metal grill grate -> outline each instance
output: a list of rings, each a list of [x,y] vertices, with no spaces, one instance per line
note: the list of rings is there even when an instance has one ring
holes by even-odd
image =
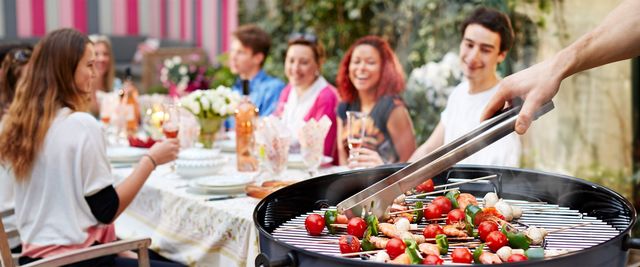
[[[511,224],[524,231],[528,226],[542,227],[549,231],[561,228],[586,223],[590,224],[576,228],[549,234],[542,245],[546,250],[555,249],[574,251],[589,248],[609,240],[619,235],[620,231],[610,224],[597,218],[578,211],[552,204],[537,202],[531,202],[516,200],[506,200],[512,205],[521,207],[523,211],[522,217]],[[272,234],[274,238],[302,249],[329,255],[340,254],[339,247],[336,243],[340,236],[346,234],[345,229],[339,229],[336,235],[330,235],[325,228],[322,236],[309,236],[304,227],[305,218],[314,212],[323,216],[325,209],[321,209],[298,216],[276,228]],[[450,252],[457,247],[454,242],[450,242]],[[417,226],[422,229],[426,225],[424,221]],[[367,260],[367,256],[353,259]],[[429,197],[419,201],[430,201]],[[406,199],[410,203],[417,199]],[[481,199],[477,200],[482,203]]]

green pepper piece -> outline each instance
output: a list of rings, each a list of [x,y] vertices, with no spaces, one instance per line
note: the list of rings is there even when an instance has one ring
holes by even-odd
[[[522,233],[517,233],[507,232],[507,234],[506,234],[509,244],[510,247],[514,249],[525,249],[525,250],[529,249],[531,242],[530,238],[525,235]]]
[[[544,249],[542,248],[531,248],[525,251],[525,257],[526,255],[528,259],[543,259],[544,257]]]
[[[409,257],[411,261],[411,264],[421,264],[422,260],[420,256],[419,257],[418,249],[417,245],[415,241],[411,239],[404,239],[404,242],[406,246],[405,251],[405,252]]]
[[[415,205],[416,212],[415,210],[414,213],[416,217],[416,223],[422,222],[421,221],[424,215],[423,206],[423,202],[416,202]]]
[[[449,244],[447,238],[447,236],[443,234],[437,234],[435,238],[437,246],[441,255],[446,255],[448,252]]]
[[[473,253],[474,262],[477,263],[481,263],[479,258],[483,251],[485,245],[484,243],[477,247],[476,247]]]
[[[365,220],[369,228],[371,228],[371,235],[373,236],[377,236],[379,235],[378,224],[378,218],[374,215],[370,214],[372,215],[367,215]]]
[[[369,251],[377,249],[374,244],[370,242],[370,238],[372,233],[371,227],[367,227],[361,243],[361,247],[363,251]]]
[[[452,204],[452,208],[459,208],[459,205],[457,201],[457,197],[458,197],[460,193],[458,190],[454,190],[446,193],[445,197],[446,197],[450,200]]]
[[[336,231],[335,227],[331,226],[331,225],[336,223],[337,217],[337,211],[333,210],[328,210],[326,211],[325,212],[324,218],[325,220],[325,224],[329,233],[331,234],[335,234],[337,232]]]
[[[467,220],[471,225],[474,225],[474,222],[476,215],[483,211],[482,210],[482,209],[475,205],[468,205],[465,209],[465,214],[470,216],[470,221],[468,217]]]

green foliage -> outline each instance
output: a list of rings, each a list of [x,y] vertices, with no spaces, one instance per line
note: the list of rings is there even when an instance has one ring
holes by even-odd
[[[207,77],[211,77],[210,80],[210,88],[216,88],[221,85],[228,87],[232,86],[235,80],[235,76],[226,65],[222,64],[218,64],[208,68],[205,74]],[[217,57],[217,62],[227,62],[228,58],[228,54],[224,53]]]
[[[523,1],[509,0],[407,0],[400,1],[378,0],[253,0],[240,5],[240,24],[256,23],[268,32],[272,38],[271,56],[265,65],[265,69],[269,74],[285,78],[283,64],[289,34],[297,32],[315,34],[327,50],[327,60],[323,67],[323,74],[330,82],[334,83],[340,60],[352,42],[361,37],[371,34],[385,37],[394,49],[407,75],[413,69],[440,58],[449,51],[457,52],[460,40],[459,25],[470,11],[479,6],[493,7],[509,14],[517,35],[516,44],[499,70],[503,75],[532,64],[537,38],[537,21],[533,21],[526,16],[515,12],[517,5],[525,5],[548,11],[550,0],[527,0]],[[419,109],[412,112],[415,125],[421,125],[419,114],[436,111],[410,107]],[[431,132],[419,134],[421,140]],[[433,127],[421,127],[419,131]]]

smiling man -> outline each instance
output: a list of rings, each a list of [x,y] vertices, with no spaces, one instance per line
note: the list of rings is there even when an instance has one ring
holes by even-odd
[[[496,72],[497,67],[505,58],[513,42],[514,35],[509,18],[504,13],[491,9],[482,7],[475,10],[461,25],[462,39],[460,45],[460,59],[465,80],[455,88],[449,97],[446,108],[442,113],[440,121],[427,141],[416,150],[409,161],[414,161],[443,145],[448,143],[476,128],[480,123],[480,116],[485,106],[497,90],[500,79]],[[509,166],[518,166],[521,148],[519,137],[513,133],[472,155],[458,163],[471,164]]]

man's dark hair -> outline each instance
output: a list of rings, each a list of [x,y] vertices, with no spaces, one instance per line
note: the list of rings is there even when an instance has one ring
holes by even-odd
[[[252,24],[248,24],[239,27],[235,32],[234,30],[233,36],[239,40],[242,44],[242,45],[250,48],[254,54],[256,53],[260,53],[264,55],[264,58],[260,65],[262,65],[266,59],[269,54],[271,43],[270,36],[266,32],[256,25]]]
[[[490,30],[499,34],[501,39],[500,44],[500,52],[507,51],[513,46],[514,34],[509,17],[505,14],[494,9],[483,7],[479,7],[472,12],[463,22],[461,26],[461,36],[464,36],[464,33],[467,27],[472,24],[478,24]]]

